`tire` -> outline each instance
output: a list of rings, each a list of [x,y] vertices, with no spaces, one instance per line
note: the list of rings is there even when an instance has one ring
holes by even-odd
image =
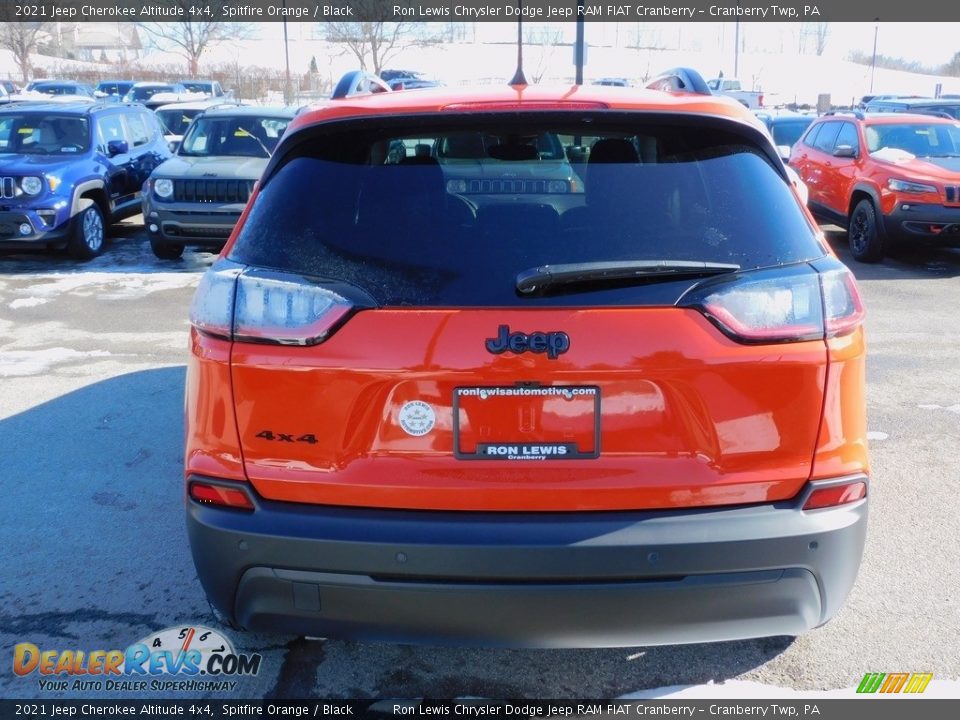
[[[87,199],[80,201],[86,204],[73,220],[73,226],[67,246],[68,253],[72,257],[79,260],[90,260],[100,255],[104,247],[106,236],[105,225],[102,213],[99,207],[93,200]]]
[[[850,217],[848,225],[848,241],[852,255],[858,262],[873,263],[881,261],[884,256],[884,249],[873,201],[869,199],[863,199],[856,206]]]
[[[155,240],[151,239],[150,243],[152,251],[157,258],[165,260],[176,260],[182,257],[184,250],[184,246],[168,244]]]

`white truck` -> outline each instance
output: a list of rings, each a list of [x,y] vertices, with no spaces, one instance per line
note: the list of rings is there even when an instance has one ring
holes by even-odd
[[[762,91],[747,91],[742,89],[741,82],[737,79],[721,78],[712,79],[706,83],[713,94],[718,95],[725,95],[731,97],[750,109],[759,109],[763,107],[763,95]]]

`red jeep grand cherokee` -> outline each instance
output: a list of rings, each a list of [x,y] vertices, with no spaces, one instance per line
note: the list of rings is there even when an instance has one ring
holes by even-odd
[[[898,113],[870,115],[858,112],[830,113],[816,121],[793,149],[789,162],[809,188],[809,206],[816,215],[847,228],[851,253],[857,261],[878,262],[890,248],[899,245],[935,245],[960,247],[960,123],[953,119]]]
[[[776,150],[750,112],[735,102],[709,95],[700,76],[681,69],[640,90],[594,86],[552,90],[527,86],[348,95],[298,116],[288,129],[222,256],[203,278],[193,304],[186,414],[187,522],[197,571],[213,605],[227,620],[247,629],[366,640],[503,646],[633,646],[800,634],[836,614],[856,578],[866,531],[868,464],[865,436],[863,311],[851,273],[833,256],[791,188]]]

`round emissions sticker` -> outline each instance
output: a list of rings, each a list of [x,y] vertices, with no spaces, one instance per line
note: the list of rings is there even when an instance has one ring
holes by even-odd
[[[435,412],[431,406],[421,401],[408,401],[400,408],[398,419],[402,428],[408,435],[420,437],[426,434],[434,427],[436,420]]]

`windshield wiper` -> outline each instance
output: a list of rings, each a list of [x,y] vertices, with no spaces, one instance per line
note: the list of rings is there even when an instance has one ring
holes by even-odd
[[[741,267],[737,264],[696,261],[659,260],[626,260],[545,265],[528,269],[517,274],[516,287],[519,292],[529,294],[553,287],[586,283],[606,283],[615,284],[635,279],[639,281],[668,280],[684,277],[704,277],[738,271]]]

